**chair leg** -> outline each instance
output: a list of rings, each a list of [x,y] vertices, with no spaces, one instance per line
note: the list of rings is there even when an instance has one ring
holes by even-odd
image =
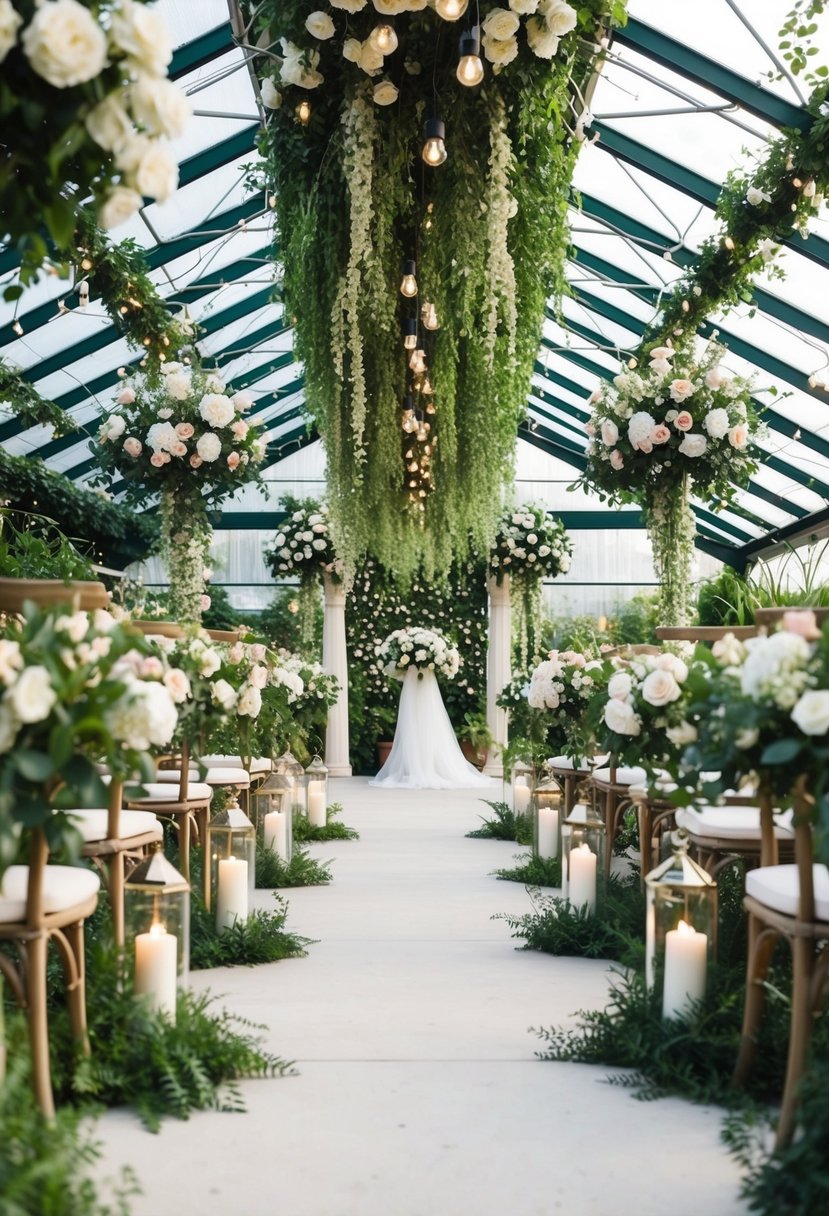
[[[653,868],[653,817],[651,805],[648,800],[644,798],[638,805],[639,842],[640,848],[640,883],[643,891],[645,888],[645,877]]]
[[[108,884],[111,913],[115,946],[119,950],[123,949],[125,942],[124,898],[125,890],[125,860],[124,853],[118,852],[109,858],[107,864],[109,879]]]
[[[748,954],[744,1011],[740,1047],[732,1083],[739,1088],[743,1086],[751,1072],[756,1048],[755,1037],[761,1021],[765,997],[764,983],[777,937],[756,917],[749,912],[748,921]]]
[[[808,1045],[812,1027],[812,976],[815,959],[814,943],[809,938],[796,938],[792,941],[793,967],[793,979],[789,1047],[785,1082],[776,1138],[776,1147],[780,1149],[787,1146],[793,1136],[798,1091],[804,1070]]]
[[[84,921],[80,921],[66,927],[63,931],[72,955],[74,975],[70,974],[70,967],[66,965],[67,983],[67,1000],[72,1034],[79,1045],[83,1054],[89,1056],[91,1051],[87,1027],[85,957]]]
[[[179,832],[179,857],[181,872],[186,881],[190,883],[190,839],[191,829],[189,812],[184,814],[177,816]]]
[[[615,818],[616,796],[613,790],[608,790],[605,797],[605,817],[606,833],[604,867],[605,873],[605,881],[609,878],[613,853],[613,846],[615,838]]]
[[[33,1075],[33,1084],[36,1102],[45,1116],[50,1119],[54,1118],[55,1110],[51,1079],[48,1035],[47,990],[46,978],[47,966],[48,937],[43,933],[20,946],[25,956],[27,1016]]]

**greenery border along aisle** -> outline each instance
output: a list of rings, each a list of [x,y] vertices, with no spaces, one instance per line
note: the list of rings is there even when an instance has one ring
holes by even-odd
[[[492,819],[481,816],[482,826],[465,834],[467,838],[488,839],[511,841],[524,845],[531,845],[533,837],[533,825],[530,816],[516,815],[506,802],[483,800],[494,812]]]
[[[494,875],[500,880],[515,882],[534,888],[546,887],[553,888],[560,888],[562,876],[561,858],[542,858],[533,854],[518,854],[513,858],[521,864],[511,868],[504,868],[493,871]]]

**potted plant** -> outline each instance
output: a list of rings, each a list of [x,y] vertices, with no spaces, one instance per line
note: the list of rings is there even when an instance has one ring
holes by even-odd
[[[492,734],[487,723],[486,715],[482,712],[475,713],[467,711],[464,716],[464,722],[456,731],[462,751],[467,760],[481,770],[486,762],[486,757],[493,740]]]

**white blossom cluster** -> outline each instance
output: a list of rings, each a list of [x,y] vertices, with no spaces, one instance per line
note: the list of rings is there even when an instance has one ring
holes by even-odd
[[[417,627],[408,627],[394,631],[375,648],[376,656],[389,675],[404,672],[410,667],[421,673],[429,670],[453,680],[460,670],[460,656],[458,650],[439,634],[431,630]]]
[[[597,689],[597,673],[602,672],[602,662],[575,651],[552,651],[547,659],[541,663],[533,670],[527,692],[527,699],[531,708],[568,712],[579,712],[583,702],[588,701]]]
[[[549,516],[543,506],[528,504],[516,509],[509,509],[503,514],[490,559],[491,570],[497,576],[508,574],[515,576],[538,578],[566,573],[570,566],[572,551],[572,544],[562,524]]]
[[[688,665],[677,655],[669,651],[656,655],[643,655],[612,676],[607,686],[608,700],[604,709],[604,723],[612,731],[621,735],[635,737],[641,735],[643,728],[643,705],[660,710],[679,700],[682,695],[682,686],[688,678]],[[683,742],[691,742],[694,738],[686,738]],[[660,725],[667,727],[667,720]]]
[[[159,14],[137,0],[114,0],[107,26],[80,0],[41,0],[27,24],[11,0],[0,0],[0,65],[18,45],[33,73],[54,88],[64,90],[93,83],[101,100],[84,114],[83,123],[90,139],[112,159],[121,179],[106,192],[98,216],[103,227],[120,225],[138,210],[145,196],[163,202],[177,189],[179,169],[168,142],[183,135],[192,111],[186,95],[166,77],[173,50],[168,32]],[[113,65],[121,68],[112,89]]]
[[[812,612],[787,614],[791,628],[785,628],[768,636],[755,637],[742,642],[730,635],[715,644],[714,654],[738,676],[742,693],[757,702],[769,702],[784,711],[790,712],[793,721],[806,734],[824,734],[829,727],[829,691],[813,689],[818,680],[814,670],[814,649],[809,640],[819,637]],[[798,617],[806,624],[801,633],[793,630],[802,627]]]
[[[342,575],[342,563],[336,556],[329,529],[329,518],[325,504],[309,503],[292,512],[276,536],[269,557],[272,570],[276,576],[297,576],[305,578],[320,570],[338,576]]]

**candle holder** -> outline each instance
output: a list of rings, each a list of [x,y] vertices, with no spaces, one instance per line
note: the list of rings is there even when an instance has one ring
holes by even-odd
[[[319,755],[315,755],[305,771],[305,784],[307,813],[310,826],[324,828],[327,822],[326,809],[328,804],[327,797],[328,771]]]
[[[289,749],[273,762],[273,771],[278,775],[286,777],[291,781],[292,787],[291,803],[293,812],[305,815],[307,812],[305,792],[305,770]]]
[[[211,818],[206,831],[206,853],[208,860],[205,871],[205,902],[208,909],[215,908],[217,931],[222,932],[240,920],[247,920],[255,882],[256,832],[253,824],[244,811],[234,800]]]
[[[162,1012],[175,1023],[177,987],[187,985],[189,972],[190,936],[190,885],[164,855],[159,842],[148,857],[136,867],[125,881],[124,898],[126,932],[135,945],[134,980],[134,994],[145,998],[152,1010]]]
[[[718,916],[718,888],[713,877],[688,855],[690,840],[684,829],[671,834],[672,855],[649,873],[645,879],[646,899],[646,983],[649,990],[654,987],[658,970],[663,969],[663,1017],[680,1016],[691,1000],[699,1000],[704,996],[708,961],[715,959]]]
[[[595,912],[598,884],[604,877],[604,859],[607,835],[604,821],[589,804],[577,803],[565,821],[562,830],[562,897],[566,899],[575,907],[587,906],[590,912]]]
[[[515,816],[524,815],[529,812],[535,777],[534,767],[523,758],[517,758],[513,765],[511,772],[511,793],[512,809]]]
[[[294,782],[288,776],[272,772],[254,793],[253,806],[256,825],[262,825],[265,848],[270,848],[287,864],[291,861],[293,838],[292,831]]]
[[[558,782],[552,777],[547,777],[536,785],[532,795],[533,819],[533,852],[536,857],[546,860],[557,859],[561,853],[562,808],[563,792]]]

